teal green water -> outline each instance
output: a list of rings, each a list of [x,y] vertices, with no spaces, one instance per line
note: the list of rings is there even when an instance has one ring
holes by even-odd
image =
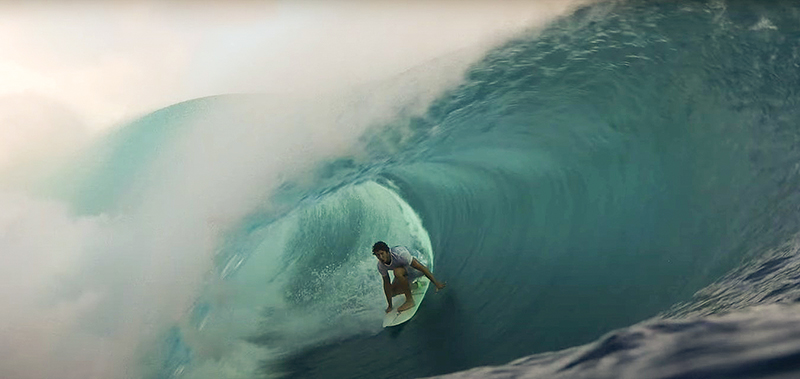
[[[398,377],[440,374],[589,342],[604,333],[649,318],[682,301],[747,260],[786,241],[798,231],[798,168],[799,8],[793,2],[628,2],[593,5],[552,24],[544,32],[522,36],[492,51],[469,70],[464,83],[435,101],[425,113],[375,125],[357,141],[357,151],[326,158],[308,170],[285,161],[281,185],[226,233],[215,257],[215,280],[206,284],[189,317],[166,334],[161,372],[180,377],[204,360],[202,340],[186,336],[206,333],[206,326],[222,334],[233,323],[250,323],[247,332],[230,338],[248,347],[261,372],[289,371],[299,377]],[[191,123],[200,114],[236,114],[234,122],[267,128],[271,119],[239,105],[253,101],[269,106],[271,99],[241,96],[218,103],[200,100],[179,104],[142,118],[111,138],[93,167],[75,180],[66,195],[80,212],[97,213],[136,207],[138,193],[164,178],[151,172],[174,146],[200,130]],[[369,247],[377,239],[412,245],[433,256],[436,275],[449,283],[447,290],[427,299],[412,323],[397,332],[379,329],[381,294]],[[412,368],[386,367],[385,356],[414,360]],[[235,289],[237,295],[225,302],[215,298],[215,286]]]

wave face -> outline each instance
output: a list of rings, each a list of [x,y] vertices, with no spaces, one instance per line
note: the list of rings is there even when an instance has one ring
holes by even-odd
[[[408,376],[420,376],[503,362],[521,354],[560,349],[584,343],[612,330],[652,317],[678,303],[745,261],[764,255],[798,233],[797,108],[798,68],[798,7],[790,2],[746,3],[629,2],[586,8],[537,35],[513,41],[491,53],[468,73],[467,83],[432,106],[426,117],[410,120],[421,140],[379,174],[399,187],[403,197],[419,212],[437,253],[437,274],[449,282],[450,289],[424,305],[429,308],[394,339],[391,332],[368,339],[355,338],[330,348],[326,346],[292,359],[290,366],[301,376],[392,376],[386,357],[403,358]]]
[[[778,251],[793,258],[797,249],[782,249],[800,230],[799,162],[800,6],[792,2],[677,2],[631,1],[596,4],[493,50],[471,68],[462,84],[439,97],[423,113],[403,112],[396,118],[372,123],[346,143],[356,150],[331,150],[306,163],[302,154],[277,162],[275,185],[264,198],[246,191],[242,218],[223,229],[215,248],[212,269],[186,315],[163,332],[145,360],[156,378],[239,377],[288,375],[294,377],[413,377],[443,374],[588,343],[609,332],[658,316],[677,330],[691,330],[676,319],[738,310],[759,303],[793,301],[797,280],[787,268],[794,259],[774,259]],[[187,162],[214,163],[215,154],[267,142],[279,153],[286,143],[312,155],[317,151],[277,134],[261,140],[249,138],[247,127],[204,150],[191,147],[211,141],[200,126],[186,126],[186,119],[209,114],[235,115],[235,122],[258,128],[275,120],[261,105],[269,104],[293,124],[314,124],[317,108],[286,111],[273,100],[244,97],[192,101],[150,115],[105,146],[111,158],[61,188],[81,213],[120,212],[147,204],[154,208],[163,201],[146,201],[157,186],[199,173]],[[448,283],[444,292],[430,293],[412,322],[390,331],[380,328],[384,298],[369,247],[375,240],[414,246],[429,256],[437,278]],[[229,189],[263,181],[236,180],[260,175],[243,154],[219,186]],[[569,350],[556,356],[534,356],[528,371],[553,373],[574,361]],[[634,333],[639,346],[659,346],[661,333]],[[658,373],[658,358],[635,365],[639,372]],[[748,326],[761,316],[741,316],[730,322]],[[760,344],[739,336],[737,350]],[[729,372],[732,360],[720,360],[719,373]],[[506,376],[503,369],[478,374]],[[192,150],[191,161],[184,154],[163,152]],[[151,160],[170,163],[155,170]],[[184,193],[162,190],[157,197]],[[357,109],[357,102],[341,109]]]

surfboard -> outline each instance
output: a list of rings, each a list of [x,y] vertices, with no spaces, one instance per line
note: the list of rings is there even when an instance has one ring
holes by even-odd
[[[426,277],[422,277],[416,280],[417,286],[411,290],[415,305],[411,308],[398,313],[397,308],[405,302],[405,294],[396,295],[392,299],[393,310],[385,315],[383,322],[383,327],[389,327],[399,325],[408,321],[412,318],[417,311],[423,300],[426,292],[429,286],[430,281]]]

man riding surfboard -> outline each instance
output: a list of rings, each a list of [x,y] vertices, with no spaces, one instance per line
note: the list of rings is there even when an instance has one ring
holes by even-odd
[[[446,283],[438,282],[428,268],[412,256],[411,249],[404,246],[397,246],[390,248],[384,241],[378,241],[373,246],[372,250],[378,261],[377,268],[383,279],[383,285],[388,305],[386,312],[392,311],[392,297],[404,293],[406,300],[398,309],[399,313],[413,307],[415,303],[411,293],[411,284],[416,279],[424,275],[435,285],[438,290],[445,288]],[[394,281],[390,282],[388,271],[392,270],[394,274]]]

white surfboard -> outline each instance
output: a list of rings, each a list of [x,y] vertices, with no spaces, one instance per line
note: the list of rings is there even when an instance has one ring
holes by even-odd
[[[383,322],[383,327],[395,326],[404,323],[412,318],[423,301],[425,294],[429,286],[430,281],[426,277],[422,277],[416,280],[417,286],[411,290],[415,305],[411,308],[398,313],[397,308],[405,302],[405,295],[403,294],[397,295],[392,298],[392,303],[393,309],[385,315]]]

